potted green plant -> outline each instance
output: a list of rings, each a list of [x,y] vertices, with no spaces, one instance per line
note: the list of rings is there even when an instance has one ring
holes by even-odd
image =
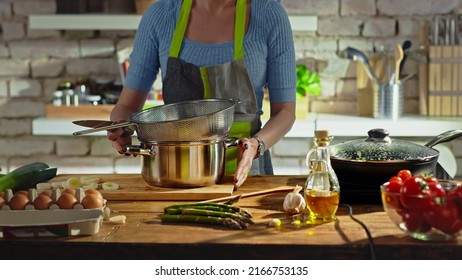
[[[317,73],[309,70],[307,66],[303,64],[298,64],[296,67],[297,80],[296,87],[296,98],[297,106],[296,113],[297,119],[305,119],[309,109],[308,103],[309,101],[309,95],[314,95],[319,96],[321,93],[321,86],[320,79]]]

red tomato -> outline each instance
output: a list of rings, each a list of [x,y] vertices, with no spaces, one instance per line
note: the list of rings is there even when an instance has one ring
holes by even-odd
[[[417,210],[404,210],[402,216],[402,220],[408,231],[424,233],[430,231],[431,227],[427,222],[424,217],[422,212]]]
[[[459,221],[458,216],[458,210],[456,205],[453,200],[447,200],[440,203],[442,204],[434,203],[428,207],[427,211],[424,211],[424,215],[425,219],[431,226],[444,232],[448,234],[453,234],[455,229],[458,225]]]
[[[458,186],[453,188],[449,191],[447,195],[454,201],[458,208],[459,219],[462,220],[462,185],[460,185]]]
[[[395,177],[399,179],[397,180],[392,180],[384,184],[384,188],[385,192],[383,194],[383,200],[390,206],[396,209],[397,211],[403,209],[403,206],[401,205],[400,198],[400,190],[402,186],[401,178],[397,177]]]
[[[431,182],[429,183],[428,184],[429,190],[429,195],[433,197],[444,197],[446,196],[446,192],[440,183]]]
[[[410,170],[404,169],[402,170],[400,170],[397,174],[397,176],[401,178],[403,182],[403,183],[408,179],[413,177],[413,175]]]
[[[402,186],[400,192],[403,195],[399,198],[403,206],[408,209],[424,210],[427,204],[430,204],[430,198],[428,194],[428,185],[425,180],[421,177],[417,176],[413,176],[405,181]],[[428,195],[428,199],[424,198]]]

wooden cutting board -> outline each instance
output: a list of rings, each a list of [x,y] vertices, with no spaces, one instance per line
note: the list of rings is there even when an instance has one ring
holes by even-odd
[[[183,200],[198,201],[214,199],[232,195],[234,186],[233,183],[233,179],[231,176],[227,176],[218,184],[204,187],[190,188],[164,188],[152,186],[145,182],[140,174],[95,174],[101,179],[100,183],[107,182],[117,183],[119,186],[119,190],[110,191],[106,191],[99,188],[98,190],[102,193],[104,198],[110,201],[120,201],[124,200],[143,201],[149,200],[154,201],[162,201]],[[92,174],[78,174],[65,174],[57,176],[48,182],[63,182],[72,177],[80,178],[82,176],[87,176]]]

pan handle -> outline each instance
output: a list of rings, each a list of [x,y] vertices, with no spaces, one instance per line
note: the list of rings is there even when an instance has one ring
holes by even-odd
[[[102,126],[97,128],[93,128],[85,130],[74,132],[73,135],[76,136],[88,134],[101,131],[127,127],[129,126],[136,125],[136,123],[132,122],[121,122],[123,123],[119,123],[106,126]]]
[[[425,144],[426,147],[430,147],[430,148],[438,144],[448,142],[453,140],[461,136],[462,136],[462,130],[458,129],[460,130],[451,130],[440,134],[433,138]]]

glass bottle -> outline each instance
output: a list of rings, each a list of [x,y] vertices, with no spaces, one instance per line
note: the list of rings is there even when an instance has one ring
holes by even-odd
[[[305,197],[307,208],[309,212],[309,218],[308,223],[320,223],[329,222],[335,220],[340,198],[340,187],[338,179],[330,163],[329,145],[333,138],[334,137],[328,135],[328,131],[324,130],[315,130],[314,148],[310,150],[306,158],[306,163],[309,170],[305,185]]]

